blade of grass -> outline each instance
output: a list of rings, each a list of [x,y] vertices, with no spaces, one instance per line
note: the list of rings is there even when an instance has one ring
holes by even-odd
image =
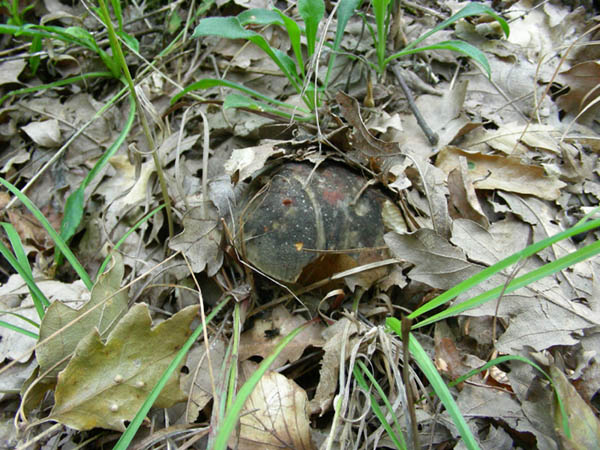
[[[194,83],[193,83],[177,94],[170,100],[172,105],[182,97],[191,91],[197,90],[208,89],[214,87],[226,87],[238,90],[251,96],[284,108],[297,110],[306,114],[310,114],[310,112],[306,109],[273,99],[255,90],[248,88],[241,84],[221,79],[207,78]]]
[[[44,228],[56,245],[64,255],[89,290],[91,290],[93,284],[88,274],[64,241],[44,216],[40,210],[35,206],[27,196],[20,192],[17,188],[7,181],[0,177],[0,183],[18,198],[40,223]]]
[[[347,24],[349,20],[354,14],[355,9],[357,8],[361,0],[339,0],[336,15],[337,21],[336,32],[333,44],[333,51],[329,59],[328,68],[324,83],[323,84],[325,89],[327,89],[330,75],[334,65],[336,54],[340,47],[342,38]]]
[[[128,117],[118,137],[105,152],[86,176],[77,190],[70,194],[65,204],[65,208],[61,226],[60,234],[63,240],[67,242],[72,238],[82,220],[84,209],[84,193],[86,188],[92,180],[96,177],[118,150],[128,135],[133,125],[135,119],[136,107],[135,100],[130,93],[130,107]],[[55,251],[55,261],[59,262],[60,251]]]
[[[228,94],[223,103],[223,109],[236,108],[246,108],[250,110],[261,112],[267,112],[288,119],[293,119],[297,121],[309,121],[313,119],[312,115],[308,116],[296,115],[285,112],[272,107],[266,104],[242,95],[236,94]]]
[[[541,373],[549,382],[553,389],[561,415],[562,419],[563,432],[570,440],[571,436],[571,432],[569,424],[569,418],[564,403],[560,397],[558,388],[550,375],[543,370],[540,366],[526,358],[519,355],[505,355],[492,360],[480,367],[472,370],[449,383],[448,386],[452,387],[467,380],[476,374],[484,371],[491,367],[496,366],[505,362],[514,360],[528,364]]]
[[[307,48],[308,58],[310,59],[315,52],[316,40],[316,36],[318,31],[318,27],[324,15],[325,7],[323,0],[298,0],[297,7],[299,12],[305,24],[305,31],[307,42]]]
[[[17,313],[13,311],[0,311],[0,314],[6,315],[10,315],[15,317],[26,322],[35,327],[38,328],[41,326],[33,320],[21,314]]]
[[[4,229],[11,244],[14,254],[22,269],[26,272],[30,279],[34,279],[31,268],[20,238],[13,226],[9,223],[1,222],[0,224]],[[44,311],[51,304],[43,294],[41,297],[34,291],[30,290],[34,304],[39,316],[39,310]]]
[[[153,210],[143,217],[135,224],[119,239],[115,245],[113,250],[117,250],[127,238],[130,235],[144,223],[150,219],[154,215],[166,206],[164,204],[159,206]],[[97,274],[96,279],[104,272],[104,270],[110,261],[112,257],[112,252],[109,252],[98,270]]]
[[[359,385],[369,396],[371,407],[376,416],[388,434],[388,435],[398,449],[407,449],[402,432],[392,407],[382,388],[362,361],[357,361],[357,365],[354,366],[353,373]],[[385,415],[381,409],[373,394],[370,393],[370,390],[362,374],[364,373],[367,376],[379,394],[389,412],[393,418],[396,429],[398,433],[395,431],[386,419]]]
[[[301,92],[301,87],[293,60],[284,53],[271,47],[263,37],[254,31],[248,30],[243,27],[237,17],[210,17],[201,20],[194,32],[192,37],[196,38],[201,36],[212,35],[230,39],[246,39],[253,43],[263,50],[277,65],[292,84],[297,92]]]
[[[455,14],[432,29],[405,47],[404,51],[411,49],[430,36],[446,28],[461,19],[468,17],[480,15],[488,15],[495,19],[500,25],[506,37],[509,37],[510,30],[506,21],[501,17],[491,8],[481,3],[474,3],[470,3]]]
[[[24,269],[9,249],[0,241],[0,253],[23,279],[32,294],[32,298],[46,298],[35,282],[33,278],[26,269]],[[42,302],[33,302],[37,313],[41,320],[45,314],[45,309]],[[47,299],[45,301],[49,303]]]
[[[428,355],[412,333],[408,333],[409,339],[408,346],[413,358],[431,385],[439,399],[441,400],[452,419],[468,449],[480,449],[474,437],[450,392]],[[391,317],[386,320],[386,323],[398,336],[402,336],[401,323],[398,319]]]
[[[511,281],[507,286],[501,285],[487,291],[459,304],[453,306],[412,326],[412,330],[429,324],[458,314],[463,311],[476,307],[492,299],[496,298],[504,292],[505,295],[545,277],[564,269],[600,253],[600,240],[586,246],[559,259],[547,264]]]
[[[91,78],[108,77],[112,77],[111,72],[92,72],[64,79],[51,83],[34,86],[15,90],[9,92],[0,98],[0,105],[9,98],[13,96],[36,92],[47,89],[50,89],[72,84]]]
[[[595,219],[575,226],[531,245],[519,252],[513,254],[493,265],[485,269],[466,280],[454,286],[425,304],[409,315],[408,318],[414,319],[440,306],[482,282],[497,273],[522,259],[527,258],[536,253],[562,240],[583,232],[600,227],[600,219]]]
[[[37,340],[40,337],[35,333],[30,331],[10,323],[0,320],[0,327],[6,328]]]
[[[262,377],[281,352],[302,330],[308,326],[311,322],[307,322],[294,330],[284,337],[271,354],[261,362],[256,370],[246,381],[239,391],[232,406],[228,411],[218,432],[214,442],[213,450],[225,450],[230,436],[236,426],[241,412],[246,401]]]
[[[199,337],[203,330],[202,323],[194,331],[186,341],[154,387],[127,428],[113,448],[113,450],[127,450],[130,444],[146,416],[162,390],[171,376],[188,352],[194,343]],[[207,326],[218,313],[229,301],[231,297],[226,297],[221,303],[217,304],[211,312],[206,318]]]
[[[446,41],[423,47],[407,49],[407,48],[386,58],[383,63],[385,68],[392,60],[408,55],[431,50],[448,50],[461,53],[471,58],[481,65],[489,77],[491,77],[491,69],[488,61],[484,53],[480,50],[472,45],[460,40],[453,41]]]

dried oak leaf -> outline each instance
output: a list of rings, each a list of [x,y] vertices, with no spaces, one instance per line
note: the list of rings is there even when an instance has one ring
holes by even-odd
[[[218,214],[216,208],[206,202],[206,215],[204,215],[202,206],[192,208],[183,219],[183,223],[184,231],[173,238],[169,245],[173,250],[180,251],[186,254],[192,266],[193,272],[201,272],[206,269],[208,277],[215,275],[222,265],[223,259],[223,254],[220,247],[221,237],[221,231],[218,224]]]
[[[230,440],[230,446],[243,450],[253,450],[257,448],[268,450],[274,450],[284,448],[291,448],[301,450],[314,449],[315,447],[311,439],[308,411],[308,400],[306,392],[293,381],[278,373],[268,370],[245,402],[245,409],[240,418],[240,424],[239,441],[235,435]],[[248,378],[256,370],[257,364],[247,360],[241,366],[241,377]],[[238,446],[234,446],[237,440]]]
[[[45,375],[43,380],[48,381],[55,378],[60,370],[64,368],[69,357],[83,337],[89,334],[90,330],[97,329],[101,337],[105,337],[114,327],[127,310],[128,295],[126,290],[120,290],[124,271],[123,263],[120,255],[114,254],[112,267],[108,271],[101,275],[92,290],[90,299],[84,306],[77,310],[71,308],[60,301],[54,301],[47,310],[40,327],[39,338],[40,343],[36,350],[36,358],[40,367],[40,373]]]
[[[152,328],[152,321],[146,304],[136,304],[128,312],[109,335],[107,342],[103,344],[96,328],[84,338],[75,349],[75,354],[65,369],[59,374],[55,397],[55,403],[49,418],[75,429],[86,430],[98,427],[125,432],[125,422],[133,418],[169,364],[191,333],[190,326],[198,310],[198,306],[190,306],[180,311],[169,319]],[[184,400],[185,396],[179,387],[179,372],[182,362],[167,383],[154,406],[165,408]]]

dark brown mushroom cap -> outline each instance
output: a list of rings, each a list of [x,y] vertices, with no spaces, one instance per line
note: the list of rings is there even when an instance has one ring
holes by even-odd
[[[364,250],[384,245],[383,237],[384,229],[382,214],[382,206],[386,198],[379,190],[371,187],[365,189],[366,179],[339,164],[323,164],[314,171],[314,166],[304,163],[286,163],[267,172],[252,183],[246,204],[240,217],[242,228],[242,252],[247,261],[269,276],[281,281],[292,283],[297,281],[305,267],[320,257],[322,253],[314,250],[338,250],[363,249],[349,254],[359,263]]]

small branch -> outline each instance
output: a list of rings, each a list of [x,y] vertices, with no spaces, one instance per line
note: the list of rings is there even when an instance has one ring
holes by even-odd
[[[419,125],[426,136],[430,144],[434,146],[438,143],[439,137],[428,125],[418,109],[415,103],[414,98],[402,75],[400,70],[397,65],[392,65],[392,69],[403,91],[408,102],[409,106],[415,117]]]

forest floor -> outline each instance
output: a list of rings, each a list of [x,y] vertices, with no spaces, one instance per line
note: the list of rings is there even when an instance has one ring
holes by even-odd
[[[266,0],[143,2],[109,2],[118,43],[101,19],[103,2],[36,1],[33,8],[2,1],[5,25],[0,26],[0,176],[16,188],[0,191],[3,254],[0,293],[0,448],[204,448],[225,445],[242,449],[456,448],[511,449],[599,448],[600,436],[600,266],[597,225],[526,254],[520,252],[585,220],[597,220],[600,191],[600,23],[597,4],[578,6],[565,2],[493,1],[494,10],[509,24],[509,36],[491,15],[479,14],[458,20],[418,44],[435,48],[383,62],[377,56],[394,54],[468,5],[457,1],[398,2],[386,13],[388,27],[378,36],[375,7],[387,2],[364,2],[335,38],[345,2],[325,4],[324,19],[302,23],[323,4],[317,0],[275,3],[290,19],[286,23]],[[486,56],[449,51],[437,45],[447,41],[468,43]],[[159,394],[155,387],[176,356],[183,356]],[[429,132],[420,125],[400,83],[405,83]],[[154,407],[138,414],[144,402],[156,392]],[[41,214],[60,235],[48,232],[41,222]],[[204,19],[237,16],[236,23]]]

